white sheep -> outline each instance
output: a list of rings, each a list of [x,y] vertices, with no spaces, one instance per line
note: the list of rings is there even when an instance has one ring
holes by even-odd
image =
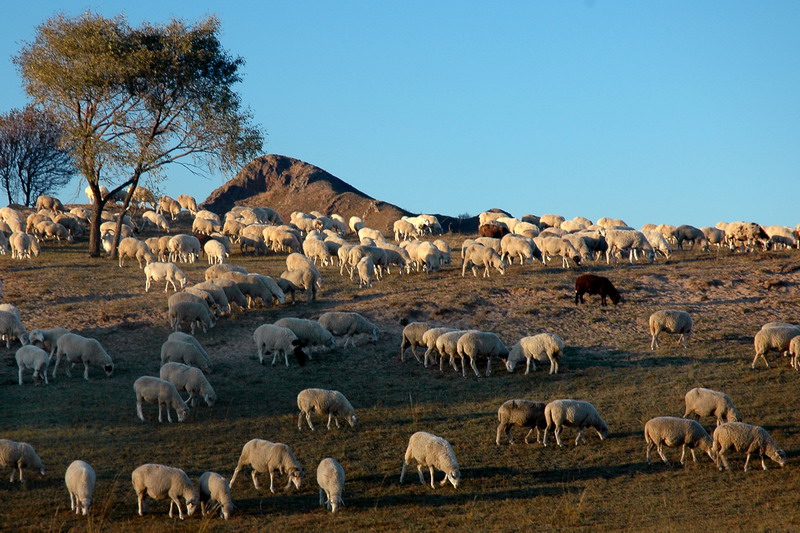
[[[45,474],[45,468],[40,458],[36,453],[34,448],[29,443],[23,442],[19,442],[7,439],[0,439],[0,467],[7,468],[10,472],[10,482],[14,482],[17,476],[19,481],[24,483],[23,470],[26,469],[37,471],[42,478]]]
[[[278,326],[270,324],[261,324],[254,332],[253,337],[256,347],[256,354],[261,364],[264,365],[264,356],[273,353],[272,366],[275,366],[278,355],[283,355],[287,368],[289,365],[288,356],[290,352],[297,357],[299,366],[303,366],[307,357],[303,349],[307,345],[304,341],[299,339],[292,330],[286,327]]]
[[[169,285],[173,285],[173,290],[177,291],[176,280],[182,289],[186,286],[188,279],[181,269],[171,262],[152,262],[144,267],[144,272],[146,276],[146,280],[145,291],[148,292],[150,287],[151,281],[166,281],[164,292],[167,292]]]
[[[301,340],[311,347],[323,347],[323,349],[331,349],[336,347],[335,336],[318,322],[313,320],[293,317],[285,317],[276,321],[273,325],[289,328]]]
[[[153,403],[158,404],[159,412],[158,421],[162,423],[162,407],[166,409],[168,422],[172,423],[170,412],[170,408],[176,411],[178,422],[183,422],[188,414],[189,408],[178,393],[175,385],[163,379],[150,376],[142,376],[135,381],[133,386],[136,397],[136,408],[138,417],[143,421],[145,420],[142,410],[142,402]]]
[[[737,422],[741,421],[741,417],[729,396],[725,393],[705,388],[696,387],[688,391],[685,396],[685,411],[683,417],[695,416],[699,421],[699,417],[714,416],[716,419],[716,425],[718,426],[724,422]]]
[[[181,211],[181,207],[179,202],[174,199],[170,197],[165,195],[160,198],[155,212],[159,214],[163,213],[167,213],[171,214],[172,220],[174,221]]]
[[[663,450],[663,446],[672,447],[682,446],[680,463],[685,465],[685,452],[688,445],[691,452],[693,461],[697,463],[695,448],[699,448],[708,454],[713,461],[714,455],[712,449],[712,440],[708,433],[697,421],[669,416],[654,417],[647,421],[644,427],[644,437],[647,444],[646,453],[647,464],[651,464],[650,454],[655,447],[664,464],[669,464]]]
[[[413,322],[406,325],[402,331],[402,335],[400,351],[400,359],[402,363],[405,360],[404,353],[406,349],[410,347],[413,355],[417,361],[421,363],[422,361],[415,351],[416,347],[426,346],[423,340],[424,333],[433,327],[433,326],[428,323],[420,322]]]
[[[651,336],[651,350],[658,348],[658,337],[661,332],[665,332],[671,334],[680,334],[679,342],[686,348],[686,339],[692,335],[693,322],[691,317],[688,312],[684,311],[667,309],[654,312],[649,318],[649,329]]]
[[[431,328],[425,331],[422,336],[422,344],[427,347],[424,356],[424,365],[427,369],[429,360],[433,357],[433,353],[437,348],[437,339],[442,335],[450,332],[457,331],[455,328],[443,327]],[[439,353],[440,357],[444,354]]]
[[[192,235],[182,234],[178,234],[170,238],[168,242],[169,259],[173,262],[179,260],[185,263],[194,263],[196,259],[200,256],[201,250],[200,240]],[[218,232],[218,229],[213,230]]]
[[[375,268],[371,257],[365,256],[360,259],[356,266],[356,270],[359,277],[359,287],[366,287],[368,288],[372,286],[372,278],[375,273]]]
[[[517,363],[521,362],[523,358],[526,359],[526,368],[525,375],[529,374],[532,363],[534,371],[536,368],[535,361],[550,361],[550,369],[549,373],[553,374],[558,372],[558,358],[563,355],[564,343],[560,337],[554,334],[548,333],[543,333],[537,335],[525,337],[519,340],[512,348],[509,353],[506,363],[506,367],[509,372],[513,372]]]
[[[520,235],[512,234],[507,234],[501,238],[501,258],[506,261],[512,264],[515,257],[519,257],[521,266],[527,261],[533,263],[535,259],[542,259],[541,253],[533,240],[533,239]]]
[[[528,439],[535,428],[536,434],[537,442],[541,442],[540,437],[540,430],[546,429],[547,425],[546,418],[544,412],[546,404],[543,402],[537,402],[521,399],[512,399],[503,403],[498,410],[498,425],[496,435],[496,445],[500,445],[500,437],[504,432],[510,444],[513,444],[511,430],[513,426],[525,428],[530,428],[524,439],[526,444],[529,443]]]
[[[331,255],[326,246],[323,240],[315,238],[309,237],[304,240],[302,245],[303,253],[312,260],[316,264],[318,259],[321,264],[326,266],[330,263],[333,264],[333,260],[331,259]]]
[[[216,320],[205,302],[202,304],[195,302],[182,301],[177,303],[169,308],[168,313],[169,322],[174,331],[177,331],[182,323],[186,322],[190,324],[191,334],[194,335],[196,327],[199,323],[205,333],[216,324]]]
[[[609,265],[611,256],[618,252],[623,253],[628,251],[630,255],[629,259],[631,264],[638,258],[638,253],[642,252],[648,259],[652,263],[654,259],[654,251],[648,240],[642,232],[634,230],[625,230],[607,229],[605,237],[608,247],[606,254],[606,260]]]
[[[198,397],[203,399],[209,407],[213,406],[217,398],[215,391],[200,369],[180,362],[168,362],[161,366],[159,373],[159,377],[163,380],[171,382],[178,391],[183,390],[189,393],[186,403],[192,407],[195,407]]]
[[[464,357],[469,357],[471,367],[477,377],[481,377],[477,368],[476,361],[478,356],[487,357],[486,376],[491,375],[491,359],[493,356],[501,358],[506,358],[509,353],[508,349],[495,333],[480,331],[470,331],[458,338],[456,350],[458,355],[462,360],[462,375],[465,376]]]
[[[173,505],[177,507],[180,520],[184,518],[179,498],[183,498],[186,506],[187,516],[191,516],[195,511],[199,500],[199,493],[183,470],[159,464],[145,464],[136,468],[132,473],[132,484],[138,500],[138,512],[141,517],[146,509],[145,498],[159,499],[170,498],[169,517],[173,518]]]
[[[75,460],[70,464],[65,473],[65,484],[70,496],[70,508],[78,514],[88,515],[93,499],[93,495],[96,482],[96,475],[94,470],[91,465],[81,460]]]
[[[209,281],[216,278],[220,278],[220,275],[225,272],[237,271],[246,274],[248,273],[247,269],[244,267],[227,263],[222,263],[224,264],[219,264],[210,266],[206,269],[204,273],[204,277],[205,281]]]
[[[156,261],[156,257],[151,251],[146,243],[133,237],[126,237],[121,240],[118,247],[119,267],[124,267],[124,259],[129,258],[136,259],[140,269],[144,267],[143,261],[145,265]]]
[[[27,258],[38,255],[38,242],[35,236],[22,232],[18,231],[11,234],[8,239],[12,254],[11,253],[12,258],[20,259]]]
[[[784,352],[785,356],[789,352],[791,340],[796,336],[800,335],[800,326],[788,324],[783,325],[778,324],[774,325],[765,325],[754,337],[754,343],[755,355],[750,368],[754,368],[759,356],[769,368],[769,364],[765,356],[767,352],[772,351]]]
[[[562,399],[549,402],[545,408],[545,415],[547,422],[542,444],[546,446],[548,431],[553,430],[558,446],[562,446],[560,435],[563,427],[578,427],[578,434],[575,441],[575,447],[584,439],[584,428],[593,427],[602,441],[608,436],[608,427],[595,408],[590,402],[568,399]]]
[[[342,347],[346,347],[350,343],[354,345],[353,336],[359,334],[364,334],[368,335],[373,343],[377,342],[380,335],[380,329],[357,312],[324,312],[318,319],[319,324],[326,329],[335,337],[344,337],[345,341]]]
[[[173,332],[162,345],[160,354],[161,360],[161,365],[171,362],[178,362],[201,369],[205,373],[211,373],[212,367],[207,353],[193,336],[180,332]],[[172,337],[177,333],[187,336],[185,337]]]
[[[434,476],[434,470],[439,470],[445,472],[445,477],[440,483],[441,487],[448,481],[457,489],[461,478],[460,467],[450,443],[443,438],[420,430],[411,436],[405,454],[400,477],[400,482],[402,484],[407,467],[412,459],[416,461],[420,482],[425,483],[422,470],[425,465],[429,468],[431,480],[431,487],[435,489]]]
[[[791,363],[793,368],[796,370],[800,370],[800,333],[798,335],[792,338],[790,342],[788,352],[792,357]]]
[[[455,359],[460,357],[457,350],[458,341],[461,336],[468,332],[468,330],[454,330],[442,334],[437,337],[435,343],[435,347],[440,355],[440,371],[443,371],[445,358],[449,358],[449,363],[457,373],[458,370]],[[462,375],[465,375],[465,362],[461,358],[462,371]]]
[[[317,482],[319,486],[320,506],[324,505],[335,514],[340,506],[344,506],[343,495],[345,480],[345,473],[343,468],[337,460],[331,457],[327,457],[320,462],[317,469]]]
[[[29,338],[27,330],[21,322],[19,315],[11,311],[4,311],[0,310],[0,333],[6,340],[6,348],[10,348],[12,339],[18,339],[23,347],[29,343]]]
[[[51,353],[58,339],[65,334],[70,333],[70,330],[63,328],[54,328],[50,329],[34,329],[29,332],[29,343],[37,345],[44,349],[46,352]]]
[[[486,268],[482,277],[489,277],[489,268],[494,268],[503,275],[506,273],[506,264],[497,252],[493,249],[477,244],[472,244],[464,250],[464,258],[462,268],[462,278],[465,274],[467,268],[471,268],[474,276],[477,277],[478,268],[482,266]]]
[[[297,397],[297,405],[300,411],[298,418],[298,430],[302,429],[302,419],[304,415],[309,427],[313,432],[315,429],[311,421],[311,413],[314,412],[321,415],[328,415],[327,429],[330,429],[332,419],[334,420],[337,428],[341,428],[337,417],[341,416],[353,427],[357,422],[357,416],[351,404],[345,396],[340,391],[314,388],[309,388],[301,391]]]
[[[23,370],[28,369],[33,370],[33,381],[37,385],[44,379],[45,384],[48,384],[47,371],[47,367],[49,363],[49,354],[42,349],[33,345],[26,345],[18,349],[15,355],[16,362],[19,370],[19,385],[23,385]]]
[[[213,512],[218,506],[222,515],[225,520],[229,519],[232,512],[235,507],[231,498],[229,482],[222,476],[214,472],[204,472],[199,479],[199,498],[203,517]]]
[[[63,358],[65,361],[65,373],[71,378],[70,367],[72,363],[84,363],[84,379],[88,381],[88,370],[90,364],[100,366],[109,378],[114,372],[114,364],[111,358],[97,339],[84,337],[74,333],[66,333],[58,338],[55,345],[55,351],[56,361],[53,366],[52,378],[55,378],[57,368]],[[51,360],[53,356],[52,350],[50,356]]]
[[[238,462],[228,486],[232,487],[239,472],[243,467],[248,466],[252,468],[251,475],[255,489],[260,489],[257,477],[257,473],[269,473],[270,481],[270,492],[275,493],[273,481],[275,471],[282,475],[287,475],[288,479],[285,489],[289,489],[293,483],[298,491],[305,476],[303,469],[295,457],[290,447],[283,443],[276,443],[260,439],[252,439],[244,445]]]
[[[204,252],[207,256],[209,265],[224,263],[225,259],[229,254],[224,244],[214,239],[211,239],[204,244],[203,247]]]
[[[736,451],[743,452],[747,455],[743,471],[747,471],[751,454],[756,453],[760,455],[763,470],[767,469],[764,459],[764,454],[782,467],[786,464],[786,454],[782,449],[778,448],[776,443],[763,427],[748,424],[741,422],[728,422],[718,426],[713,433],[713,449],[719,470],[729,469],[729,464],[725,455],[728,450],[732,448]]]
[[[549,259],[560,256],[562,259],[562,268],[570,268],[570,258],[576,265],[580,265],[581,255],[571,242],[555,236],[545,236],[541,234],[533,239],[540,251],[542,256],[542,262],[546,265]]]
[[[192,196],[184,194],[177,195],[177,200],[181,207],[189,211],[193,214],[196,214],[198,211],[198,207],[195,198]]]
[[[659,232],[655,230],[651,230],[642,232],[652,247],[655,253],[659,253],[665,257],[665,259],[670,259],[672,251],[671,247],[667,239]]]
[[[142,213],[142,228],[144,228],[146,222],[152,224],[154,227],[162,229],[169,234],[170,230],[170,226],[164,216],[154,211],[149,210]]]
[[[229,305],[234,304],[240,308],[245,309],[248,303],[247,298],[242,292],[236,282],[223,278],[213,278],[204,283],[211,283],[215,286],[220,288],[224,293]],[[204,284],[201,283],[197,285],[203,288]]]

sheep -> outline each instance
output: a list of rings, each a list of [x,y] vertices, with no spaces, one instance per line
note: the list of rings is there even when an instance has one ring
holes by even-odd
[[[326,329],[335,337],[345,337],[343,347],[350,343],[354,346],[353,336],[359,334],[366,334],[370,336],[371,342],[377,343],[380,333],[379,328],[358,313],[352,312],[326,312],[321,315],[318,320],[319,324]]]
[[[511,349],[505,364],[508,372],[513,372],[517,363],[521,362],[524,357],[526,360],[526,368],[525,375],[529,374],[532,363],[534,371],[536,369],[535,360],[543,361],[550,360],[550,369],[549,374],[553,374],[558,372],[558,358],[563,354],[564,346],[564,342],[559,336],[549,333],[543,333],[533,336],[525,337],[519,340]]]
[[[728,395],[722,392],[716,391],[710,389],[697,387],[688,391],[685,396],[685,411],[683,417],[687,418],[693,415],[698,421],[701,417],[710,416],[716,417],[716,425],[718,426],[725,422],[737,422],[741,421],[741,416]]]
[[[309,427],[313,432],[315,429],[311,421],[311,413],[314,412],[321,415],[328,415],[328,420],[327,427],[330,431],[331,425],[331,420],[334,420],[337,428],[341,428],[338,420],[338,416],[342,416],[353,428],[357,422],[357,416],[351,404],[345,396],[340,391],[314,388],[309,388],[301,391],[297,396],[297,405],[300,412],[298,418],[298,430],[302,430],[302,419],[304,415]]]
[[[740,244],[743,250],[759,246],[765,249],[770,237],[759,224],[751,222],[731,222],[725,228],[726,238],[729,242],[731,249],[737,248]]]
[[[791,363],[793,368],[796,370],[800,370],[800,333],[798,335],[792,338],[790,342],[788,352],[792,357]]]
[[[10,472],[10,482],[14,482],[17,475],[20,482],[24,482],[23,471],[25,469],[37,471],[42,478],[45,474],[45,468],[40,458],[36,453],[34,448],[29,443],[23,442],[19,442],[7,439],[0,439],[0,467],[6,467]]]
[[[207,256],[209,265],[224,263],[225,259],[229,254],[224,245],[225,244],[213,239],[205,243],[203,247],[204,252]]]
[[[483,277],[489,277],[489,267],[496,268],[503,276],[506,271],[506,264],[497,252],[490,248],[476,244],[468,246],[464,253],[464,259],[462,267],[462,277],[464,276],[467,268],[471,268],[474,276],[477,277],[477,273],[478,267],[485,266]]]
[[[205,281],[209,281],[215,278],[220,278],[221,273],[234,271],[246,274],[248,273],[247,268],[227,263],[222,263],[224,264],[219,264],[210,266],[206,269],[204,273],[204,277]]]
[[[553,430],[558,446],[562,446],[560,435],[563,427],[578,427],[578,434],[575,441],[576,447],[581,440],[585,440],[583,435],[585,427],[593,427],[602,441],[608,436],[608,427],[599,414],[594,406],[590,402],[568,399],[562,399],[549,402],[545,408],[545,415],[547,423],[542,444],[546,446],[548,431]]]
[[[17,350],[15,356],[19,371],[18,379],[19,385],[23,385],[23,369],[29,369],[33,370],[33,381],[37,385],[44,379],[45,384],[49,384],[47,376],[47,368],[49,361],[48,353],[39,347],[32,345],[26,345]]]
[[[446,333],[457,331],[456,329],[447,327],[441,327],[437,328],[432,328],[425,331],[422,336],[422,345],[426,346],[426,350],[424,356],[424,365],[427,369],[429,359],[437,348],[437,341],[440,336]],[[440,353],[440,357],[444,354]]]
[[[511,430],[513,426],[525,428],[530,428],[524,439],[525,443],[529,443],[528,439],[535,428],[537,442],[541,442],[540,437],[540,430],[546,429],[547,425],[546,418],[544,412],[546,404],[543,402],[537,402],[521,399],[512,399],[503,403],[498,410],[498,424],[496,436],[496,445],[500,445],[500,438],[504,432],[510,444],[514,444],[512,437]]]
[[[405,362],[404,354],[405,350],[410,347],[416,360],[421,363],[422,361],[416,353],[415,351],[415,347],[420,346],[426,346],[423,340],[424,333],[433,327],[429,323],[417,322],[413,322],[406,325],[402,331],[402,335],[400,351],[400,358],[401,362]]]
[[[21,322],[19,316],[13,312],[0,310],[0,333],[6,340],[6,348],[10,348],[12,339],[16,339],[19,340],[22,346],[29,344],[29,338],[27,330]]]
[[[285,317],[274,322],[274,325],[288,328],[301,340],[311,347],[321,346],[326,349],[331,349],[336,347],[336,342],[333,334],[316,321],[307,319],[292,317]]]
[[[499,254],[502,252],[501,245],[500,246],[501,238],[479,237],[473,240],[476,243],[492,249]]]
[[[722,245],[726,242],[726,234],[724,230],[719,228],[711,227],[702,227],[701,230],[709,244],[714,244],[718,246],[718,247]]]
[[[290,447],[283,443],[276,443],[259,439],[252,439],[244,445],[238,462],[228,486],[232,487],[239,472],[245,465],[252,468],[251,475],[255,489],[260,489],[257,477],[257,473],[269,473],[270,481],[270,492],[275,493],[273,482],[275,471],[288,476],[288,481],[283,490],[289,489],[292,484],[299,490],[303,479],[305,475],[302,467],[295,457]]]
[[[644,437],[647,444],[646,453],[647,465],[651,464],[650,454],[655,447],[664,464],[669,464],[663,450],[663,446],[672,447],[682,446],[680,463],[685,465],[685,452],[688,445],[692,455],[693,462],[697,463],[695,448],[699,448],[708,454],[713,461],[714,455],[712,449],[712,440],[708,433],[697,421],[669,416],[654,417],[647,421],[644,427]]]
[[[196,367],[208,374],[212,372],[212,367],[209,361],[207,354],[193,336],[180,332],[173,332],[162,345],[160,355],[161,365],[171,362],[177,362]],[[179,333],[187,337],[172,337]]]
[[[476,376],[480,377],[476,362],[478,355],[487,357],[486,376],[491,375],[491,359],[493,355],[502,358],[506,358],[509,352],[506,346],[494,333],[482,331],[470,331],[458,338],[456,350],[458,355],[462,360],[462,375],[465,375],[465,366],[463,362],[467,355],[470,360],[470,364]]]
[[[160,378],[173,384],[177,390],[184,390],[190,394],[186,401],[191,407],[195,407],[197,402],[198,397],[202,398],[209,407],[213,407],[217,397],[213,388],[200,369],[178,362],[168,362],[161,366],[159,373]]]
[[[317,469],[317,482],[319,486],[320,506],[324,505],[335,514],[340,507],[345,505],[342,497],[345,481],[345,473],[343,468],[337,460],[331,457],[327,457],[320,462]]]
[[[226,315],[231,313],[230,303],[224,289],[215,283],[206,281],[206,282],[199,283],[191,287],[187,287],[184,291],[201,296],[205,299],[210,296],[220,315]]]
[[[321,277],[316,269],[306,268],[286,271],[281,273],[280,277],[287,280],[301,289],[305,291],[307,301],[316,301],[317,295],[317,289],[321,281]]]
[[[676,242],[678,249],[683,250],[682,245],[684,241],[691,241],[693,250],[699,246],[701,251],[707,251],[709,243],[704,233],[700,229],[690,225],[681,225],[673,230],[672,234]]]
[[[658,348],[658,337],[661,332],[673,334],[680,334],[679,342],[686,348],[686,339],[692,335],[693,322],[691,317],[688,312],[668,309],[654,312],[649,318],[649,331],[651,335],[651,350]]]
[[[480,237],[485,237],[497,239],[500,239],[504,236],[510,233],[509,228],[504,224],[502,224],[496,221],[487,224],[483,224],[479,226],[478,231]]]
[[[221,514],[225,520],[229,519],[232,512],[235,507],[230,494],[230,489],[228,481],[222,476],[214,472],[204,472],[199,479],[199,499],[203,516],[212,513],[219,506]]]
[[[365,256],[357,263],[356,268],[359,278],[359,288],[364,287],[370,288],[372,285],[372,278],[375,272],[374,264],[371,257]]]
[[[257,280],[271,295],[265,299],[262,295],[262,299],[266,305],[268,303],[285,304],[285,295],[275,279],[269,276],[258,274],[249,274],[248,277]]]
[[[59,242],[63,239],[69,243],[74,243],[74,238],[63,225],[54,222],[47,220],[49,221],[42,221],[36,225],[36,230],[41,237],[45,239],[49,238],[57,240]]]
[[[41,195],[37,197],[35,205],[36,209],[39,210],[46,209],[58,212],[64,211],[64,207],[61,201],[57,198],[51,196],[45,195]]]
[[[192,196],[184,194],[180,194],[177,198],[177,201],[183,209],[189,210],[192,214],[197,214],[198,208],[195,198]]]
[[[670,259],[672,251],[669,243],[665,237],[658,231],[653,230],[651,231],[642,231],[645,237],[652,247],[655,253],[659,253],[664,256],[665,259]]]
[[[169,308],[168,315],[170,325],[176,332],[184,321],[190,324],[191,333],[193,336],[198,323],[202,328],[204,333],[216,324],[216,320],[212,315],[208,306],[205,302],[202,304],[195,302],[179,302],[174,306]]]
[[[55,344],[56,361],[53,367],[52,378],[55,379],[56,371],[62,359],[65,358],[65,373],[71,378],[70,365],[74,363],[82,362],[84,366],[84,380],[89,380],[88,374],[89,364],[101,366],[108,378],[112,376],[114,368],[113,361],[101,344],[96,339],[84,337],[74,333],[66,333],[58,338]],[[52,350],[50,356],[51,360],[53,356]]]
[[[92,502],[96,479],[96,475],[94,469],[87,463],[81,460],[75,460],[70,464],[65,473],[65,484],[70,496],[70,508],[78,514],[88,515]]]
[[[461,478],[460,467],[450,443],[443,438],[420,430],[411,436],[405,454],[400,477],[400,483],[402,483],[405,475],[406,469],[412,459],[416,460],[420,482],[425,485],[422,469],[425,465],[429,468],[431,480],[431,487],[435,490],[434,475],[434,470],[439,470],[445,472],[445,478],[439,483],[442,487],[448,480],[457,489]]]
[[[720,471],[729,469],[729,464],[725,454],[731,447],[736,451],[745,452],[747,456],[743,471],[747,471],[751,454],[759,452],[763,470],[767,469],[764,459],[764,454],[782,467],[786,464],[786,454],[782,449],[778,448],[776,443],[763,427],[748,424],[741,422],[727,422],[717,427],[713,434],[713,451],[716,457],[717,466]]]
[[[791,339],[800,334],[800,326],[788,325],[777,325],[762,328],[754,337],[754,343],[755,355],[750,368],[754,368],[759,357],[764,361],[766,366],[770,367],[765,356],[768,351],[775,351],[789,353]]]
[[[172,284],[173,290],[177,291],[176,280],[180,285],[182,289],[187,285],[188,279],[181,269],[171,262],[156,262],[148,263],[144,268],[144,272],[146,276],[145,292],[149,291],[151,281],[166,281],[164,292],[167,292],[169,285]]]
[[[106,221],[101,224],[100,229],[102,235],[104,236],[108,235],[111,236],[115,235],[116,231],[117,221]],[[128,237],[132,237],[134,233],[133,227],[127,224],[123,223],[120,229],[120,234],[122,238]]]
[[[199,493],[183,470],[159,464],[145,464],[136,468],[132,473],[132,484],[138,500],[138,512],[141,517],[146,509],[145,498],[161,499],[170,498],[169,517],[173,518],[173,505],[177,506],[180,520],[184,519],[179,498],[183,498],[186,506],[187,516],[191,516],[195,511],[199,500]]]
[[[628,226],[622,219],[615,219],[606,217],[602,217],[596,221],[596,225],[605,228],[611,228],[617,226]]]
[[[252,307],[259,298],[265,306],[272,304],[274,297],[280,303],[285,302],[285,296],[278,286],[274,282],[274,280],[268,281],[256,275],[250,274],[244,274],[240,272],[233,271],[229,272],[221,272],[221,277],[235,282],[242,293],[247,297],[248,303],[248,308]]]
[[[300,366],[304,365],[307,357],[303,349],[307,344],[298,338],[291,329],[285,327],[268,324],[261,324],[254,332],[253,337],[256,347],[256,353],[260,363],[264,365],[264,354],[273,353],[272,366],[275,366],[277,357],[282,354],[284,358],[286,367],[289,367],[288,354],[293,353],[297,359]]]
[[[436,350],[440,353],[440,371],[443,371],[445,357],[449,357],[449,361],[456,373],[458,369],[455,362],[455,358],[459,356],[457,351],[458,341],[460,337],[468,332],[468,330],[454,330],[442,334],[437,337],[435,343]],[[462,358],[462,375],[465,375],[465,364]]]
[[[166,409],[168,422],[172,423],[170,412],[170,408],[176,411],[178,422],[183,422],[188,414],[189,408],[177,391],[175,385],[170,382],[163,379],[150,376],[142,376],[134,382],[133,387],[136,398],[136,408],[137,414],[141,421],[146,421],[142,411],[142,402],[154,403],[158,404],[159,412],[158,421],[162,423],[162,407]]]
[[[654,259],[654,253],[653,248],[643,233],[635,230],[620,230],[610,229],[606,231],[605,237],[608,247],[606,254],[606,258],[607,264],[610,264],[610,258],[616,252],[624,253],[625,251],[629,251],[630,257],[629,258],[631,265],[638,256],[640,250],[647,258],[652,263]]]
[[[173,262],[179,260],[182,262],[194,263],[201,253],[201,245],[199,239],[193,235],[179,234],[171,237],[168,241],[169,260]]]
[[[141,263],[144,261],[145,265],[155,262],[156,258],[151,251],[145,242],[139,240],[133,237],[126,237],[121,240],[118,247],[119,266],[123,267],[125,258],[137,259],[140,269],[145,266]]]
[[[622,297],[609,279],[604,277],[591,274],[583,274],[576,279],[575,288],[575,304],[581,303],[585,303],[584,294],[595,294],[601,296],[601,305],[606,307],[607,303],[606,298],[609,297],[615,306],[622,301]]]
[[[70,333],[70,330],[63,328],[54,328],[50,329],[34,329],[29,332],[29,339],[30,343],[39,346],[47,352],[50,353],[53,349],[58,339],[65,334]]]
[[[161,214],[154,211],[147,210],[142,215],[142,228],[144,229],[147,223],[152,224],[155,228],[159,228],[163,230],[167,233],[171,232],[170,231],[170,226],[166,219]]]
[[[204,218],[200,217],[196,217],[192,225],[192,232],[198,234],[210,235],[211,233],[218,232],[222,230],[222,226],[217,222]]]
[[[210,283],[222,289],[229,304],[235,304],[242,309],[246,308],[248,303],[246,296],[241,291],[236,283],[231,280],[223,278],[213,278],[205,283]],[[197,284],[202,286],[205,284]]]
[[[393,229],[394,237],[396,241],[415,239],[419,239],[419,233],[417,229],[413,224],[406,220],[400,220],[393,222]]]

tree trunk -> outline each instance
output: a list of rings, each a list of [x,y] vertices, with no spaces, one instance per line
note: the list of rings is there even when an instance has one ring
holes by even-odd
[[[117,257],[118,246],[121,238],[121,227],[123,223],[123,218],[128,209],[131,200],[138,183],[138,175],[131,179],[131,184],[129,187],[124,201],[123,206],[117,221],[115,234],[112,243],[112,248],[108,255],[112,259],[116,259]]]
[[[101,253],[101,245],[100,226],[102,222],[102,212],[107,199],[101,198],[99,186],[90,183],[89,186],[93,192],[94,198],[93,205],[94,211],[91,223],[90,231],[89,254],[90,257],[100,257]]]

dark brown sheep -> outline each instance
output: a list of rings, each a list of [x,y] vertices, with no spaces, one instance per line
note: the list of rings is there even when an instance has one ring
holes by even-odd
[[[510,232],[506,226],[492,223],[493,224],[484,224],[478,227],[479,233],[481,237],[501,238]]]
[[[585,303],[583,294],[596,294],[601,296],[601,305],[606,306],[607,304],[606,297],[609,297],[615,306],[622,300],[621,296],[608,278],[603,277],[590,274],[583,274],[577,278],[575,286],[575,303]]]

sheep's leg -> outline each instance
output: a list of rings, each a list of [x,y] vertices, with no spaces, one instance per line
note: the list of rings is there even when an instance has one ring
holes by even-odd
[[[550,363],[550,369],[549,374],[552,374],[557,373],[558,367],[558,363],[555,357],[549,355]]]
[[[647,441],[646,452],[646,461],[649,466],[651,464],[651,460],[650,456],[653,448],[655,447],[655,443],[651,441]]]
[[[229,488],[232,487],[236,477],[241,469],[242,465],[240,462],[235,469],[230,481],[229,482]]]
[[[310,411],[305,413],[306,418],[309,428],[313,431],[315,431],[315,429],[311,421]]]
[[[653,351],[658,348],[659,344],[658,343],[658,338],[659,332],[655,332],[657,333],[652,334],[651,345],[651,351]]]
[[[402,465],[400,478],[399,483],[403,484],[403,480],[406,472],[407,463],[404,461],[403,465]]]
[[[304,413],[301,411],[298,416],[298,430],[302,430],[302,418]]]
[[[142,410],[142,402],[140,398],[137,398],[137,404],[136,406],[137,414],[140,419],[140,420],[145,421]]]
[[[477,368],[476,360],[477,356],[470,356],[470,365],[474,372],[476,376],[477,377],[481,377],[479,372]],[[462,357],[462,363],[463,361],[463,355]]]
[[[681,465],[685,465],[685,458],[686,444],[683,444],[682,447],[682,451],[680,461]],[[692,453],[693,455],[693,451],[692,449]]]
[[[272,470],[271,469],[269,473],[270,479],[270,491],[273,493],[275,493],[274,486],[274,471]]]
[[[138,512],[139,516],[143,516],[144,510],[144,502],[145,492],[139,492],[137,493],[138,503]]]
[[[487,356],[487,363],[486,374],[484,374],[488,377],[490,374],[491,376],[491,356]]]
[[[464,356],[462,356],[461,359],[462,377],[466,377],[465,368],[466,365]],[[477,368],[476,370],[475,369],[477,375]]]
[[[284,351],[285,365],[288,369],[289,366],[288,357],[288,352],[286,351]]]
[[[751,454],[752,453],[748,452],[746,457],[746,461],[744,467],[744,471],[747,472],[749,465]]]
[[[767,467],[765,462],[763,452],[761,455],[761,460],[762,468],[763,470],[767,470]]]
[[[525,444],[529,444],[529,438],[532,433],[533,433],[534,429],[532,427],[526,435],[524,439]],[[538,430],[537,428],[537,442],[539,441]]]
[[[87,362],[84,362],[84,369],[85,367],[84,374],[84,378],[87,382],[89,380],[88,373],[88,369],[89,367]]]
[[[21,366],[20,365],[18,375],[18,379],[19,385],[22,385],[23,383],[23,367]]]
[[[75,501],[76,497],[70,490],[69,494],[70,498],[70,506],[71,510],[75,510],[75,505],[76,505]]]
[[[563,445],[560,438],[560,434],[562,430],[562,426],[556,426],[554,431],[554,435],[556,439],[557,445],[560,447],[564,446]]]
[[[694,463],[697,463],[697,459],[696,457],[695,450],[694,448],[690,448],[690,450],[692,457]]]
[[[333,417],[333,415],[334,414],[330,413],[329,414],[327,425],[327,429],[330,430],[331,428],[331,421]]]
[[[418,473],[421,484],[425,485],[422,469],[423,468],[421,464],[418,464],[417,469],[418,467]]]
[[[159,413],[158,420],[161,424],[162,420],[162,406],[160,402],[158,403]]]
[[[583,436],[584,428],[582,427],[578,429],[578,434],[575,441],[575,446],[579,446],[578,445],[581,440],[583,440]]]

